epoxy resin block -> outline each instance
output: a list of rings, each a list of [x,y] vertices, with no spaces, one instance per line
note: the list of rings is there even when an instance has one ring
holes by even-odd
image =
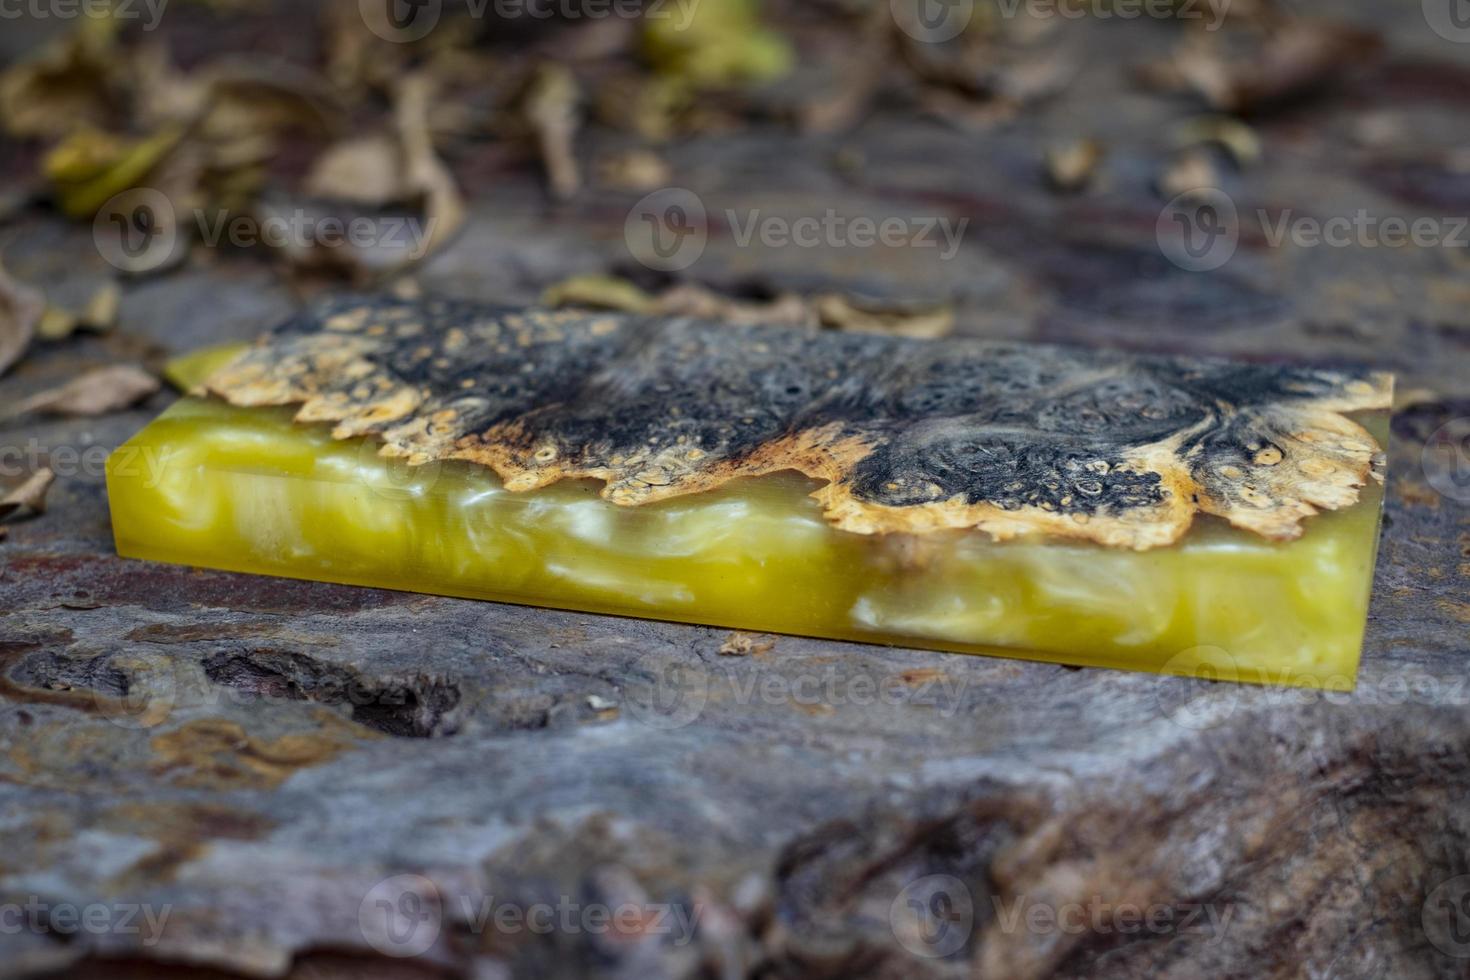
[[[355,299],[334,301],[284,324],[238,355],[215,358],[204,382],[112,455],[107,477],[118,551],[126,556],[228,569],[719,625],[1273,683],[1351,688],[1364,630],[1381,506],[1381,439],[1392,380],[1377,373],[1202,361],[963,340],[934,342],[630,315]]]

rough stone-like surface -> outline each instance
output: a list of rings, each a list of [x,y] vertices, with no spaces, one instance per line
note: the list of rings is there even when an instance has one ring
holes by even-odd
[[[1320,694],[780,637],[764,652],[722,657],[723,631],[142,564],[113,556],[99,458],[155,415],[169,396],[101,421],[11,420],[0,431],[7,482],[34,457],[60,473],[46,516],[11,526],[0,556],[0,909],[31,901],[103,909],[101,932],[0,928],[0,975],[35,976],[70,965],[74,976],[496,977],[501,976],[1274,977],[1453,978],[1465,975],[1470,838],[1470,496],[1425,449],[1470,417],[1470,291],[1463,248],[1270,247],[1253,215],[1463,215],[1465,179],[1446,154],[1470,142],[1470,49],[1431,34],[1416,3],[1352,5],[1390,32],[1387,56],[1334,97],[1257,121],[1269,163],[1224,178],[1247,225],[1234,258],[1215,273],[1187,273],[1161,258],[1153,238],[1160,202],[1150,187],[1181,103],[1136,93],[1124,69],[1176,39],[1163,25],[1117,20],[1091,24],[1071,96],[981,135],[882,113],[846,137],[712,136],[667,152],[677,178],[698,190],[711,213],[972,216],[959,253],[742,248],[715,232],[694,273],[720,289],[852,289],[879,296],[955,297],[964,335],[1393,369],[1405,398],[1393,421],[1384,536],[1359,686],[1352,694]],[[592,189],[573,215],[541,209],[539,184],[468,159],[455,161],[477,201],[473,224],[420,275],[427,293],[524,306],[562,275],[632,266],[619,237],[632,196]],[[44,347],[0,382],[5,405],[97,364],[253,337],[294,310],[295,302],[254,259],[223,254],[165,277],[127,286],[120,335]],[[84,228],[29,214],[0,228],[6,267],[49,288],[108,273]],[[533,932],[481,914],[506,907],[664,903],[699,920],[691,943],[664,915],[657,930]],[[1037,177],[1042,146],[1104,122],[1109,145],[1106,194],[1054,197]],[[1358,142],[1354,127],[1386,112],[1401,126],[1391,146]],[[383,941],[381,900],[401,914],[400,945]]]
[[[793,469],[825,482],[815,495],[837,528],[862,533],[977,527],[998,539],[1035,531],[1140,550],[1177,541],[1200,511],[1277,540],[1300,536],[1304,517],[1353,504],[1382,451],[1369,433],[1342,413],[1390,408],[1393,382],[1388,374],[1162,357],[966,339],[937,341],[701,321],[688,318],[492,307],[437,299],[420,302],[349,298],[330,301],[281,325],[204,382],[205,389],[239,406],[296,405],[299,423],[333,423],[334,438],[374,437],[385,455],[416,465],[461,458],[492,467],[511,491],[524,492],[576,477],[603,480],[603,497],[627,506],[713,489],[733,479]]]

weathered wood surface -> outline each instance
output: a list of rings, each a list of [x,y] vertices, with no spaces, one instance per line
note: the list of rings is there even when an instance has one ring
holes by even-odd
[[[1470,496],[1423,467],[1424,441],[1470,411],[1470,289],[1465,248],[1271,247],[1255,223],[1225,268],[1192,274],[1163,260],[1153,238],[1160,202],[1150,186],[1176,104],[1132,92],[1119,66],[1171,40],[1148,25],[1090,24],[1113,44],[1088,47],[1076,94],[984,136],[881,113],[842,138],[750,133],[671,147],[675,173],[713,212],[969,216],[963,247],[947,262],[925,250],[772,249],[715,234],[694,272],[706,284],[956,299],[961,334],[1390,368],[1413,399],[1394,416],[1384,535],[1359,689],[1334,696],[783,637],[763,652],[723,656],[724,631],[143,564],[113,556],[97,448],[117,445],[169,400],[93,422],[15,422],[0,430],[6,462],[37,454],[61,474],[46,516],[13,527],[0,552],[0,906],[0,975],[155,976],[158,969],[297,976],[961,976],[1464,976],[1470,942]],[[1428,33],[1414,3],[1375,8],[1391,36],[1388,57],[1330,100],[1261,122],[1269,164],[1228,178],[1241,213],[1464,215],[1470,186],[1445,153],[1470,143],[1470,50]],[[621,238],[629,197],[590,189],[573,209],[550,209],[529,173],[485,172],[457,162],[475,201],[469,230],[419,276],[427,292],[522,304],[566,274],[632,267]],[[126,291],[123,326],[170,351],[253,335],[296,306],[275,275],[251,257],[224,253]],[[33,212],[0,227],[0,248],[15,273],[64,292],[107,273],[86,229]],[[1105,123],[1112,148],[1105,192],[1059,198],[1041,185],[1035,161],[1045,140]],[[698,922],[687,944],[674,915],[635,930],[529,929],[479,917],[537,903],[587,909],[665,903]],[[135,350],[115,336],[45,349],[0,382],[3,403]],[[33,899],[54,908],[101,908],[105,929],[15,928],[15,912]],[[1406,129],[1389,148],[1363,148],[1349,133],[1369,113],[1392,113]],[[369,929],[383,898],[416,927],[397,945]]]

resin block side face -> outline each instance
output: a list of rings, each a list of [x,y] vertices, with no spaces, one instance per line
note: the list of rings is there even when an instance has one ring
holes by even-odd
[[[329,426],[293,424],[291,409],[233,407],[211,398],[182,399],[115,453],[108,463],[108,485],[119,554],[245,571],[754,629],[935,647],[1143,670],[1182,670],[1237,680],[1351,688],[1362,638],[1376,545],[1381,492],[1371,479],[1351,506],[1314,516],[1294,540],[1278,541],[1204,517],[1171,547],[1140,551],[1036,533],[996,541],[979,529],[943,529],[920,533],[861,534],[836,526],[813,495],[823,484],[790,470],[728,481],[718,488],[632,507],[605,498],[597,480],[569,480],[515,493],[485,466],[450,458],[413,466],[382,456],[376,438],[335,438]]]

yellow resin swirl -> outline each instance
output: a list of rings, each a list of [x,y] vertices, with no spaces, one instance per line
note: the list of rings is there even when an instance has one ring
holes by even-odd
[[[117,551],[125,556],[242,571],[725,626],[1042,659],[1074,664],[1199,674],[1226,679],[1347,689],[1356,672],[1372,576],[1382,491],[1371,483],[1351,509],[1314,516],[1300,539],[1279,544],[1204,518],[1174,547],[1138,552],[1041,538],[995,543],[977,531],[952,531],[921,535],[859,535],[832,528],[808,494],[818,485],[794,472],[742,480],[708,493],[626,508],[599,498],[595,482],[566,482],[527,493],[509,493],[488,469],[454,462],[414,468],[379,458],[371,441],[332,439],[324,427],[292,424],[290,409],[243,409],[192,396],[177,403],[111,456],[107,470]]]

